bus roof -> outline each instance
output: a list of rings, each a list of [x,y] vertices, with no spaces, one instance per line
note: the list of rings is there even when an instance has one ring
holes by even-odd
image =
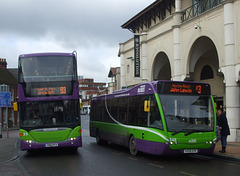
[[[106,97],[104,96],[107,96],[107,98],[112,98],[125,97],[139,95],[149,94],[153,94],[156,93],[156,89],[157,90],[155,86],[157,85],[157,82],[155,81],[153,82],[149,82],[140,84],[131,88],[130,88],[119,90],[116,91],[111,94],[99,95],[101,96],[94,97],[92,98],[93,100],[98,98],[102,99]]]
[[[75,56],[75,54],[73,53],[66,53],[54,52],[50,52],[48,53],[37,53],[23,54],[20,55],[19,58],[25,57],[29,57],[44,56]]]
[[[95,97],[91,98],[94,100],[98,98],[103,99],[101,98],[105,98],[106,95],[108,97],[106,98],[111,98],[126,97],[131,96],[142,95],[153,94],[159,92],[160,90],[162,94],[163,93],[180,93],[178,92],[172,92],[168,91],[164,90],[165,88],[170,88],[169,85],[173,85],[174,87],[177,83],[178,85],[183,84],[184,86],[191,85],[195,85],[194,86],[198,85],[202,85],[204,89],[207,89],[207,91],[203,91],[200,93],[199,94],[206,94],[210,95],[211,94],[210,89],[210,85],[207,83],[198,82],[182,81],[174,81],[164,80],[160,80],[158,81],[148,82],[137,85],[131,88],[130,88],[119,90],[116,91],[111,94],[102,95]],[[183,94],[197,94],[199,93],[192,89],[194,88],[191,86],[192,87],[188,86],[190,87],[185,87],[184,92],[181,93]],[[163,84],[167,85],[163,88],[164,92],[162,92],[162,88],[161,90],[159,88],[161,84],[165,85]],[[175,87],[173,88],[177,88],[179,87]]]

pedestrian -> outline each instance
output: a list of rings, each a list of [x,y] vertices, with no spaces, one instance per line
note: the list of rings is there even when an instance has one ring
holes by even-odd
[[[227,140],[227,136],[230,135],[230,132],[227,119],[225,113],[224,114],[223,109],[219,108],[217,111],[217,125],[219,126],[220,132],[220,138],[222,146],[222,150],[218,151],[221,153],[225,153],[226,152]]]

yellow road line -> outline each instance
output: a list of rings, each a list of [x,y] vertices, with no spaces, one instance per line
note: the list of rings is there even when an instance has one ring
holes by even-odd
[[[123,154],[124,153],[118,152],[112,152],[113,154],[118,156]]]
[[[164,168],[163,166],[151,163],[148,164],[155,167]]]
[[[128,157],[128,159],[135,160],[136,162],[137,159],[132,157]]]
[[[231,163],[228,165],[237,166],[239,167],[240,165]]]
[[[180,173],[185,175],[192,176],[197,176],[197,175],[185,172],[181,171],[180,172]]]

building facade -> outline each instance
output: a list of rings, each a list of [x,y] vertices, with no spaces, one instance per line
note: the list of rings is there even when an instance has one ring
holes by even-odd
[[[107,93],[106,87],[106,83],[96,82],[94,82],[94,79],[90,78],[86,78],[80,77],[79,80],[79,93],[81,100],[82,106],[85,107],[89,107],[91,103],[91,98],[95,96]]]
[[[110,94],[117,90],[120,90],[121,89],[120,84],[120,67],[111,67],[109,72],[108,77],[111,79],[109,83],[108,84],[108,93]]]
[[[151,4],[128,21],[121,28],[130,30],[139,40],[139,62],[137,66],[135,50],[136,42],[134,37],[125,42],[120,44],[119,54],[121,61],[121,87],[126,87],[148,81],[159,80],[167,80],[190,81],[206,82],[210,84],[217,106],[225,108],[230,128],[231,134],[228,138],[229,141],[240,141],[240,0],[157,0]],[[136,69],[139,69],[140,75],[136,76]]]
[[[1,57],[0,62],[0,92],[10,92],[11,96],[10,101],[11,99],[11,106],[7,108],[5,107],[0,107],[0,122],[3,128],[7,128],[7,124],[9,128],[10,127],[18,126],[19,124],[19,122],[18,113],[13,111],[13,103],[17,101],[17,69],[7,69],[7,63],[6,59],[2,59]]]

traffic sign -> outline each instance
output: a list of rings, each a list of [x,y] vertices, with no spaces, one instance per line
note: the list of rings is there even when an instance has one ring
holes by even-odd
[[[10,107],[11,105],[11,97],[10,92],[0,92],[0,107]]]

